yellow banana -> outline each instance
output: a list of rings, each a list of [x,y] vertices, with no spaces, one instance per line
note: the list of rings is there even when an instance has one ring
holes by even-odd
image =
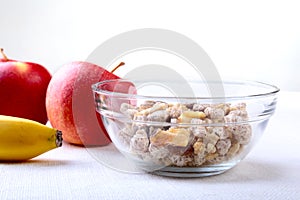
[[[46,152],[50,150],[62,146],[62,132],[42,124],[35,121],[16,117],[0,115],[0,161],[22,161],[30,159]]]

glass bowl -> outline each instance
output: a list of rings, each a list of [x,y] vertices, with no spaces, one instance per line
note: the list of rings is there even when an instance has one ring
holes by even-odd
[[[245,81],[176,81],[168,80],[164,81],[122,80],[108,80],[92,85],[96,109],[100,114],[108,134],[116,148],[131,162],[138,168],[144,171],[160,175],[178,177],[200,177],[214,175],[222,173],[238,164],[250,151],[263,133],[271,116],[275,111],[279,89],[275,86],[259,82]]]

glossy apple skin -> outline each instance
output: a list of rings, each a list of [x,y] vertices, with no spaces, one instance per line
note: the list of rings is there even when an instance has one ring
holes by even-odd
[[[23,62],[12,60],[1,59],[0,64],[0,96],[1,94],[0,103],[0,114],[13,116],[25,118],[29,119],[34,120],[43,124],[46,124],[48,120],[46,110],[45,103],[46,93],[47,87],[51,79],[51,75],[47,69],[41,65],[34,63],[27,62]]]
[[[52,126],[53,127],[62,131],[64,141],[73,144],[83,146],[106,145],[110,143],[111,141],[105,129],[101,119],[95,108],[95,104],[91,85],[103,80],[114,79],[119,79],[119,77],[94,64],[86,62],[76,61],[64,65],[54,74],[49,84],[46,97],[46,107],[49,120]]]

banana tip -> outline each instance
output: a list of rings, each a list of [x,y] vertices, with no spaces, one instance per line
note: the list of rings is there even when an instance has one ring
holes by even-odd
[[[62,145],[63,138],[62,137],[62,131],[58,130],[56,132],[56,145],[57,147],[61,147]]]

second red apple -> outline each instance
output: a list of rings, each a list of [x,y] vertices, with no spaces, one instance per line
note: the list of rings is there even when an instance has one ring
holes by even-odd
[[[98,113],[96,113],[94,100],[91,85],[100,81],[112,79],[119,79],[119,77],[94,64],[86,62],[80,62],[78,61],[65,64],[54,74],[52,79],[49,84],[46,97],[46,105],[49,121],[54,128],[61,130],[64,132],[63,138],[66,142],[78,145],[90,146],[91,145],[105,145],[111,142]]]

